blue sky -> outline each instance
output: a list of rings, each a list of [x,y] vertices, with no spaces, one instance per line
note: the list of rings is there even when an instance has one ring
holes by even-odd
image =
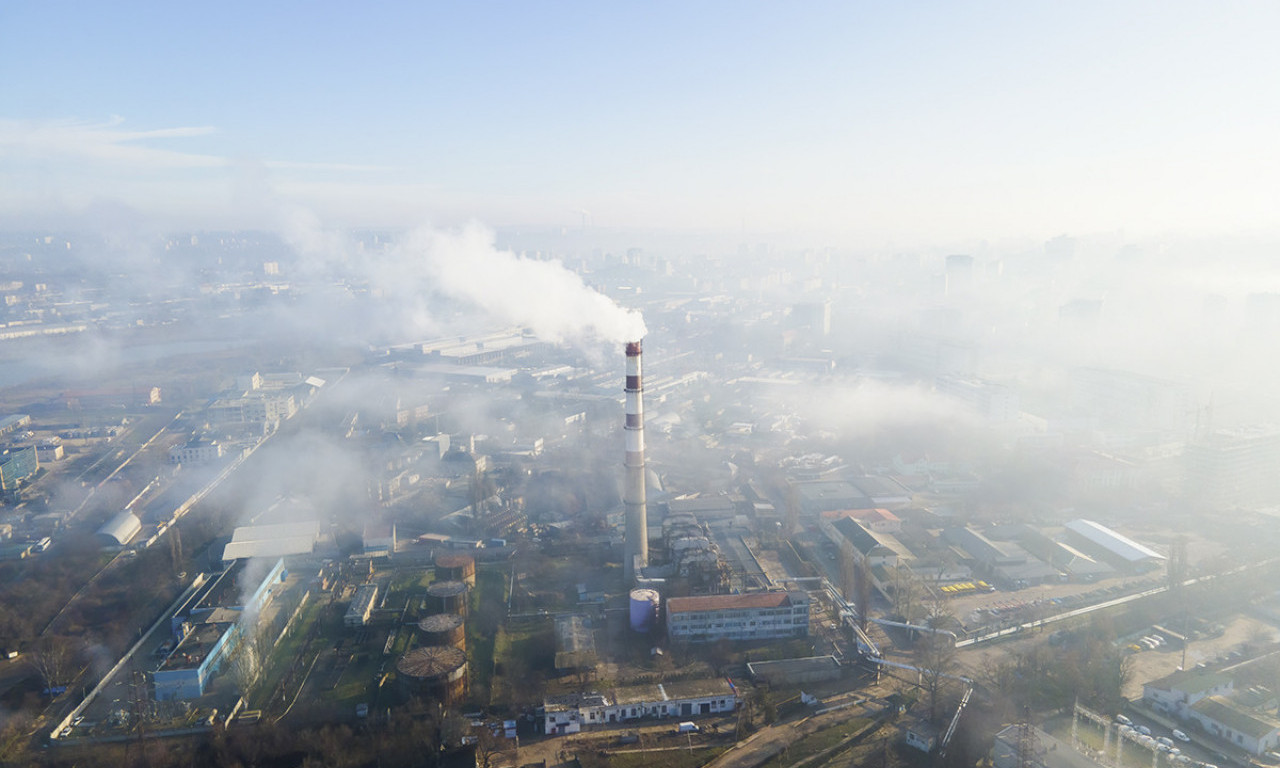
[[[0,14],[0,223],[54,222],[123,207],[172,226],[263,226],[276,206],[303,206],[334,225],[445,223],[475,218],[495,225],[576,225],[585,209],[595,226],[804,233],[838,242],[917,242],[1125,230],[1137,233],[1259,231],[1273,227],[1280,173],[1280,87],[1279,5],[1272,3],[712,3],[384,3],[361,9],[349,3],[8,3]]]

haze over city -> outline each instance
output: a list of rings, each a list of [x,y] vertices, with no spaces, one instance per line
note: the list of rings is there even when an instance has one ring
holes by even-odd
[[[1172,233],[1273,235],[1280,105],[1270,76],[1280,65],[1270,38],[1279,11],[1270,3],[1234,3],[1228,11],[1198,3],[1100,3],[886,6],[867,3],[819,3],[796,9],[761,3],[530,6],[519,4],[392,4],[356,11],[342,4],[230,4],[215,10],[162,5],[10,4],[4,11],[0,65],[7,81],[0,145],[4,162],[2,212],[6,222],[85,223],[131,215],[167,228],[279,227],[280,208],[303,205],[330,226],[453,224],[476,218],[493,226],[581,226],[787,236],[810,243],[880,247],[1121,231],[1140,237]]]
[[[1280,414],[1273,349],[1280,329],[1280,90],[1280,7],[1272,3],[673,3],[99,4],[12,2],[0,8],[0,765],[569,767],[1264,768],[1280,763]]]

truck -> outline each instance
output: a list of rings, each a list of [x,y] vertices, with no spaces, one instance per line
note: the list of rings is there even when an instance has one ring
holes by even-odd
[[[691,721],[679,722],[674,731],[677,734],[698,733],[700,730],[698,725]]]

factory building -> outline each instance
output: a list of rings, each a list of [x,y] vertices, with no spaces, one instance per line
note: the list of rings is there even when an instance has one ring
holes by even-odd
[[[1019,545],[1013,542],[992,540],[983,534],[967,527],[954,527],[943,530],[942,537],[945,541],[963,551],[969,559],[969,564],[974,572],[986,575],[1003,587],[1017,589],[1058,579],[1059,573],[1057,569],[1033,556]]]
[[[364,554],[374,556],[388,556],[395,553],[397,544],[395,523],[379,522],[370,521],[365,524],[362,537]]]
[[[137,516],[127,509],[116,515],[99,529],[96,533],[100,545],[113,547],[122,547],[141,531],[141,522]]]
[[[720,639],[739,640],[768,640],[808,636],[809,630],[809,596],[803,591],[792,591],[668,598],[666,606],[668,639],[695,642],[712,642]]]
[[[35,447],[5,449],[0,453],[0,491],[6,494],[10,494],[18,490],[22,484],[36,473],[39,467],[37,452]]]
[[[256,526],[243,526],[235,529],[231,540],[224,548],[222,559],[224,564],[247,558],[264,558],[308,554],[312,552],[320,534],[319,523],[313,520],[304,522],[271,524]]]
[[[1115,575],[1116,569],[1107,563],[1088,555],[1067,543],[1055,540],[1042,532],[1028,527],[1019,538],[1019,543],[1036,557],[1052,565],[1070,580],[1077,581],[1090,581]]]
[[[351,628],[362,627],[368,624],[375,606],[378,594],[378,584],[364,584],[357,589],[344,616],[344,625]]]
[[[890,569],[901,563],[909,563],[915,560],[914,554],[892,534],[870,530],[855,519],[848,517],[833,519],[822,518],[819,527],[831,542],[843,551],[846,546],[851,547],[854,558],[858,561],[866,561],[869,567]]]
[[[268,390],[253,390],[240,397],[219,399],[210,404],[207,410],[208,417],[212,423],[223,425],[238,424],[248,424],[259,425],[270,430],[280,422],[293,416],[298,411],[298,404],[293,394],[286,392],[275,392]]]
[[[194,437],[187,442],[173,447],[169,452],[169,459],[171,464],[198,464],[216,461],[224,455],[224,445],[218,441],[198,437]]]
[[[545,349],[548,345],[518,328],[488,334],[458,338],[454,337],[422,343],[417,347],[423,355],[462,366],[481,366],[508,362],[528,357],[532,353]]]
[[[1125,570],[1132,571],[1145,571],[1158,567],[1166,558],[1157,552],[1096,522],[1084,519],[1077,519],[1064,524],[1070,542],[1091,556],[1097,556]]]
[[[543,704],[544,734],[561,735],[580,732],[584,726],[613,724],[646,718],[687,718],[733,712],[738,706],[737,688],[730,680],[718,678],[711,680],[670,682],[659,684],[622,687],[605,692],[579,693],[545,698]]]
[[[853,519],[863,527],[874,533],[896,534],[902,531],[902,520],[898,516],[886,509],[881,508],[868,509],[841,510],[822,513],[822,518],[828,520],[834,520],[845,517]]]
[[[170,626],[177,644],[152,674],[156,700],[165,700],[197,698],[205,693],[211,680],[222,670],[233,655],[243,635],[254,630],[249,624],[256,622],[262,610],[271,602],[287,575],[282,559],[277,559],[246,600],[244,594],[255,574],[245,561],[238,562],[205,585],[173,615]]]

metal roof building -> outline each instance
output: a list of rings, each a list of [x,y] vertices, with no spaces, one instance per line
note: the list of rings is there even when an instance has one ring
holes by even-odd
[[[319,523],[313,520],[304,522],[272,524],[259,526],[248,526],[235,529],[231,541],[225,546],[222,559],[224,563],[240,559],[255,557],[279,557],[291,555],[310,554],[319,535]]]
[[[105,546],[125,546],[141,529],[141,523],[138,517],[128,510],[124,510],[115,516],[100,528],[96,534]]]
[[[1137,564],[1146,561],[1166,559],[1163,555],[1104,526],[1090,520],[1078,519],[1065,523],[1065,528],[1090,543],[1101,548],[1111,555],[1131,564]]]

